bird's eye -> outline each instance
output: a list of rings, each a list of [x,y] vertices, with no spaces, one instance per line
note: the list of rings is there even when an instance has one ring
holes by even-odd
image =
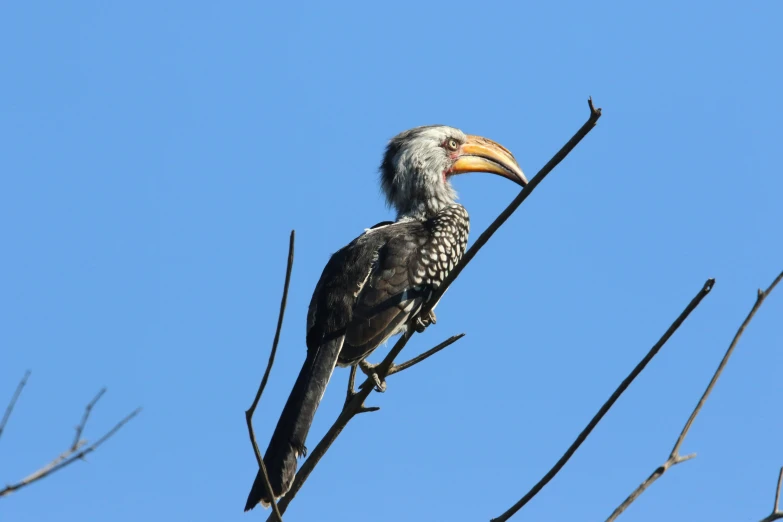
[[[446,145],[450,150],[455,151],[459,148],[459,144],[456,139],[451,138],[447,140]]]

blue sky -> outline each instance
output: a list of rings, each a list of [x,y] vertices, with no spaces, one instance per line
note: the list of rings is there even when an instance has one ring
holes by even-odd
[[[783,82],[780,2],[431,3],[400,1],[392,3],[14,2],[4,4],[0,18],[0,224],[4,249],[0,261],[0,402],[3,407],[26,368],[34,372],[0,443],[0,482],[16,481],[66,448],[85,404],[102,385],[109,388],[85,433],[93,439],[139,404],[145,411],[88,460],[0,501],[3,521],[264,520],[264,512],[241,512],[256,469],[243,420],[268,357],[279,300],[289,231],[296,228],[298,243],[288,314],[276,366],[255,423],[263,448],[305,355],[305,312],[313,288],[329,255],[371,225],[391,217],[377,187],[377,168],[386,139],[411,126],[440,122],[494,139],[512,150],[529,176],[535,173],[586,119],[588,94],[605,110],[599,125],[505,225],[453,286],[438,308],[438,323],[407,346],[410,356],[462,331],[467,337],[430,361],[390,379],[388,393],[370,398],[382,411],[354,419],[324,459],[286,515],[286,520],[486,520],[501,513],[539,479],[709,276],[717,278],[716,288],[620,401],[560,475],[515,520],[601,520],[664,459],[756,293],[783,269],[780,145]],[[783,288],[759,312],[683,447],[699,457],[670,471],[625,514],[627,520],[753,520],[768,514],[778,469],[782,464]],[[472,217],[473,239],[517,193],[514,185],[498,177],[471,174],[454,182]],[[311,447],[340,411],[347,371],[339,370],[325,396],[310,435]]]

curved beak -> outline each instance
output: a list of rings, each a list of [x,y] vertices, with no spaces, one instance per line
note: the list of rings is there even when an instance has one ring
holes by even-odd
[[[507,178],[523,187],[529,182],[510,151],[496,142],[480,136],[468,135],[467,140],[460,149],[458,158],[448,173],[453,175],[471,172],[482,172],[496,174]]]

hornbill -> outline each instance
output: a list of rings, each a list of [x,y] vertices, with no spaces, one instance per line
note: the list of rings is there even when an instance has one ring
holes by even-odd
[[[469,233],[469,218],[466,209],[455,202],[456,194],[450,183],[451,176],[469,172],[483,172],[501,175],[525,187],[527,179],[509,150],[483,137],[468,135],[455,128],[440,125],[419,127],[402,132],[388,142],[380,169],[382,188],[388,203],[397,210],[397,220],[376,225],[333,254],[323,271],[312,297],[307,316],[306,359],[282,412],[264,457],[264,461],[275,498],[285,495],[293,484],[298,457],[306,455],[305,440],[317,408],[336,365],[356,366],[390,337],[405,330],[412,320],[419,331],[435,320],[433,314],[419,318],[422,307],[464,254]],[[269,500],[260,469],[248,497],[245,512],[260,503],[268,507]]]

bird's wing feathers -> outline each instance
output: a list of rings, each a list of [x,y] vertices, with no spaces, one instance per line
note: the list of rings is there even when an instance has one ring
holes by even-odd
[[[413,222],[393,226],[398,230],[388,231],[387,240],[379,250],[375,267],[358,297],[353,312],[353,320],[346,333],[346,339],[340,357],[340,364],[356,362],[368,354],[392,335],[398,332],[419,309],[422,302],[422,287],[418,286],[413,276],[415,272],[420,249],[426,244],[429,235],[423,223]]]
[[[428,236],[425,223],[411,221],[397,223],[368,231],[332,256],[323,273],[314,293],[308,316],[308,346],[311,350],[326,339],[340,334],[346,337],[340,356],[340,364],[348,364],[358,361],[402,327],[410,316],[417,311],[422,302],[421,289],[416,283],[417,255],[422,246],[426,244]]]

